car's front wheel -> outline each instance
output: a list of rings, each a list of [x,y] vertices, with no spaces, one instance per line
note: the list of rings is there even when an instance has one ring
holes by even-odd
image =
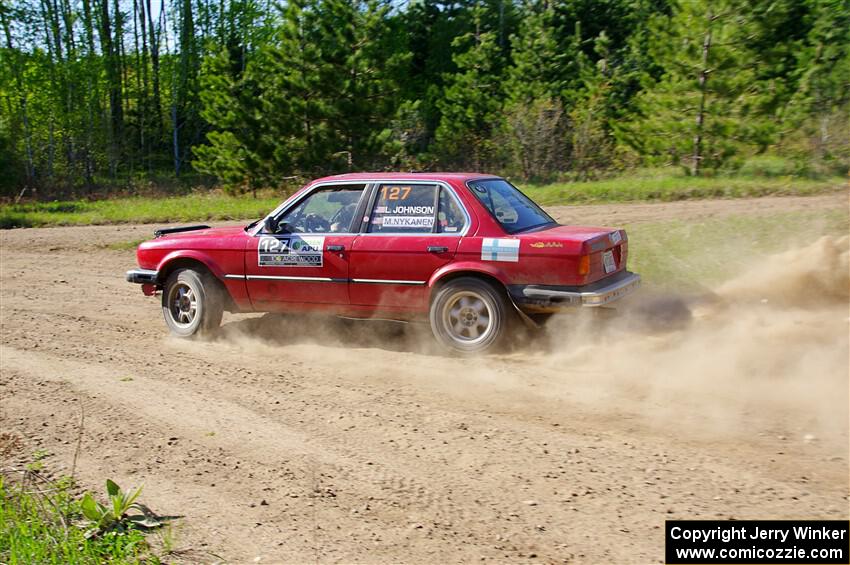
[[[167,325],[173,334],[180,337],[208,334],[220,325],[223,313],[222,297],[217,283],[210,275],[190,269],[179,269],[169,276],[163,289],[162,302],[163,314]]]
[[[433,334],[439,343],[455,352],[468,354],[481,352],[492,349],[500,345],[505,335],[512,311],[503,292],[487,282],[474,277],[462,277],[450,281],[438,290],[432,301],[430,312],[430,322]]]

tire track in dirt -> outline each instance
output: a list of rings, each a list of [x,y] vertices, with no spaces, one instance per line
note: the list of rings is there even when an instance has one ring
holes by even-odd
[[[540,446],[533,440],[529,441],[527,436],[507,440],[506,435],[516,435],[516,430],[511,430],[512,434],[507,434],[497,426],[493,427],[483,427],[487,424],[493,425],[491,421],[484,424],[467,424],[461,422],[457,424],[462,438],[468,434],[470,438],[490,436],[497,444],[506,443],[509,449],[515,449],[521,453],[519,459],[510,457],[508,453],[499,453],[494,459],[490,453],[483,457],[480,451],[472,452],[470,464],[477,463],[475,475],[480,477],[482,468],[486,468],[488,465],[502,467],[506,466],[511,469],[521,469],[523,461],[534,458],[540,459],[544,449],[557,453],[570,453],[580,445],[583,451],[589,452],[594,459],[599,459],[600,449],[600,443],[604,439],[598,436],[594,437],[586,437],[572,438],[568,441],[557,441],[558,438],[546,437],[551,441],[541,442],[553,446],[548,449]],[[424,489],[422,485],[422,480],[432,484],[435,477],[429,476],[418,481],[407,478],[411,472],[409,466],[404,472],[398,473],[384,474],[380,471],[364,477],[362,475],[356,479],[362,483],[364,479],[378,484],[379,488],[367,495],[362,495],[361,500],[371,498],[380,500],[386,496],[380,496],[382,490],[389,488],[393,494],[393,498],[397,500],[404,500],[404,505],[408,513],[418,508],[424,503],[424,507],[420,511],[432,518],[433,523],[449,530],[453,527],[463,526],[463,524],[456,524],[450,521],[443,521],[445,516],[455,516],[463,521],[465,512],[453,512],[451,506],[442,509],[434,507],[434,501],[444,500],[444,496],[437,494],[432,490]],[[245,359],[238,354],[238,348],[229,352],[222,352],[220,348],[235,349],[225,344],[184,344],[180,342],[174,342],[178,349],[169,355],[169,372],[176,375],[190,373],[193,366],[197,368],[212,365],[204,360],[204,354],[210,350],[217,350],[214,354],[219,370],[219,374],[226,374],[231,369],[226,366],[230,364],[228,359]],[[501,517],[517,520],[520,516],[512,516],[520,505],[516,500],[511,504],[495,504],[492,499],[487,502],[487,497],[474,492],[464,491],[463,485],[442,485],[441,492],[458,492],[460,499],[465,501],[485,499],[484,508],[496,506],[502,506],[492,515],[497,519]],[[74,351],[76,356],[86,358],[90,361],[101,361],[117,355],[114,347],[97,348],[85,343],[78,344],[82,351],[77,350],[77,347],[71,347],[67,339],[56,352],[57,354],[61,351]],[[125,352],[121,368],[106,370],[101,378],[108,379],[110,375],[122,374],[127,372],[123,365],[136,366],[142,366],[146,363],[145,359],[146,355],[141,349],[133,349]],[[247,383],[252,388],[246,389],[255,393],[242,394],[247,390],[242,387],[236,392],[253,406],[260,406],[260,399],[256,397],[257,384],[259,384],[260,396],[274,393],[274,383],[266,381],[259,383],[255,382]],[[327,450],[329,446],[324,441],[327,437],[334,438],[346,437],[345,429],[333,428],[323,430],[320,422],[314,420],[309,426],[314,438],[323,445],[323,450]],[[598,496],[589,485],[595,482],[586,478],[589,473],[600,473],[600,469],[591,466],[588,473],[570,473],[572,479],[570,483],[574,485],[587,485],[578,489],[581,497],[585,499],[589,497]],[[223,383],[217,380],[213,381],[196,376],[195,381],[198,386],[204,386],[204,393],[218,400],[225,392],[227,383]],[[37,333],[51,342],[51,332],[58,334],[64,333],[62,327],[51,328],[48,324],[52,318],[44,314],[34,316],[30,313],[29,323],[32,324],[34,318],[40,319],[41,323],[36,325]],[[360,404],[356,400],[341,398],[337,395],[333,404],[328,404],[321,407],[313,406],[314,412],[321,415],[326,414],[333,414],[339,412],[339,404],[351,406]],[[615,479],[622,474],[643,473],[642,463],[637,463],[633,469],[625,468],[621,463],[613,462],[603,465],[608,468],[608,474],[613,475],[605,479]],[[530,482],[528,478],[521,475],[497,474],[485,477],[484,485],[493,483],[506,484],[516,483],[520,485],[525,481]],[[169,396],[179,395],[177,390],[182,384],[182,378],[178,387],[174,383],[168,384],[159,384],[155,382],[139,381],[140,386],[144,390],[167,392],[165,389],[173,389]],[[355,452],[370,453],[376,453],[381,451],[381,445],[359,443]],[[63,316],[59,318],[84,329],[88,325],[94,325],[98,322],[80,323],[83,318],[68,316]],[[266,423],[258,424],[249,417],[243,416],[237,419],[245,421],[239,428],[244,428],[269,427]],[[636,496],[630,489],[636,487],[642,489],[649,488],[645,486],[631,485],[629,489],[624,489],[623,497],[638,498],[639,507],[648,502],[641,502],[642,496]],[[315,385],[319,390],[328,386],[322,382],[326,376],[320,371],[313,371],[311,377],[320,382]],[[564,477],[564,470],[554,465],[552,471],[548,471],[543,475],[552,478]],[[363,460],[350,454],[343,458],[348,466],[352,466],[356,460],[358,467],[363,464]],[[570,458],[574,468],[581,468],[585,456],[575,456]],[[217,420],[216,416],[211,414],[207,419],[209,427],[216,427],[213,423]],[[559,531],[569,531],[570,523],[558,524]],[[449,461],[446,457],[433,468],[440,470],[440,464],[446,465]],[[457,433],[448,435],[453,444],[459,439]],[[502,423],[500,424],[509,428],[516,428],[514,422]],[[240,450],[238,457],[243,461],[246,457],[245,450]],[[303,477],[308,473],[301,467],[297,476]],[[328,398],[328,396],[320,391],[311,395]],[[547,517],[546,523],[558,523],[558,520]],[[602,502],[599,511],[607,509],[607,502]],[[505,533],[505,537],[516,532],[510,528]],[[380,463],[374,469],[385,469],[386,465]],[[208,375],[202,371],[202,375],[209,377],[215,377],[215,373]],[[427,423],[409,425],[426,427]],[[94,383],[94,389],[100,388],[100,383]],[[452,453],[454,457],[462,456],[462,453]],[[356,488],[360,491],[364,490],[361,484]],[[509,411],[508,415],[512,418],[517,417]],[[414,519],[410,523],[417,524],[422,524]],[[469,413],[463,418],[469,422]],[[341,489],[335,485],[338,491],[345,491],[345,487]],[[584,507],[587,507],[588,500],[584,500]],[[252,374],[256,375],[258,371],[254,368]],[[433,406],[428,412],[434,414]],[[625,506],[619,512],[627,511]],[[443,419],[441,415],[433,419]],[[164,347],[166,351],[174,348]],[[155,398],[163,394],[154,394]],[[529,445],[533,445],[534,449],[529,449]],[[410,414],[405,418],[410,421]],[[423,443],[422,438],[416,443]],[[529,552],[540,551],[538,548]],[[571,506],[571,508],[581,508],[578,506]],[[140,377],[134,376],[134,381]],[[719,485],[718,490],[724,490]],[[612,557],[609,555],[603,556],[598,557]],[[306,354],[299,357],[306,358]],[[752,484],[760,482],[754,480]],[[698,511],[698,507],[691,510]],[[73,341],[74,337],[67,338]],[[501,411],[504,415],[504,406]],[[176,423],[171,422],[170,427]],[[244,361],[239,364],[244,366]],[[104,326],[100,324],[100,330]],[[332,387],[338,389],[338,385]],[[175,410],[169,412],[175,414]],[[334,477],[337,473],[331,473]],[[446,523],[452,525],[446,527]],[[519,528],[521,534],[523,528]],[[655,494],[661,496],[660,492]],[[620,458],[621,454],[615,457]],[[512,552],[507,555],[514,555]],[[116,325],[116,329],[121,327]],[[293,348],[283,348],[288,350]],[[79,368],[84,372],[84,368]],[[385,405],[385,400],[381,400]],[[237,408],[236,413],[240,413]],[[608,535],[612,535],[609,530]]]
[[[370,461],[368,469],[375,469],[377,471],[364,478],[381,485],[379,492],[373,493],[368,498],[379,500],[386,497],[380,494],[387,489],[400,492],[394,492],[393,497],[404,497],[410,493],[411,497],[406,502],[405,506],[408,513],[424,502],[425,506],[420,513],[429,516],[433,515],[439,518],[446,515],[460,515],[448,505],[439,508],[436,506],[445,501],[444,497],[427,489],[422,484],[412,477],[412,473],[409,469],[403,470],[402,474],[388,472],[385,463],[379,463],[372,468]],[[95,389],[116,388],[113,376],[111,381],[108,372],[95,383],[90,383]],[[152,392],[154,396],[161,396],[157,390],[158,386],[150,381],[142,382],[138,377],[134,377],[134,381],[139,381],[142,389]],[[256,429],[256,423],[241,413],[239,418],[243,423],[242,428]],[[376,451],[358,446],[354,453],[349,454],[348,459],[353,460],[358,459],[356,452],[371,453]],[[131,385],[127,384],[116,385],[120,387],[137,386],[135,382]],[[333,412],[333,407],[329,407],[321,413]],[[209,420],[214,423],[216,418],[210,414]],[[436,477],[429,477],[427,482],[433,482]],[[478,494],[479,498],[486,498],[486,495]],[[166,410],[166,413],[174,413],[174,410]],[[179,370],[179,364],[176,365],[174,370]],[[14,359],[14,356],[7,355],[7,358]],[[112,352],[102,352],[104,356]],[[357,477],[362,483],[363,477]],[[125,358],[125,363],[132,360]],[[333,432],[330,437],[338,435]],[[80,322],[75,317],[74,321]],[[69,347],[65,342],[64,347]],[[452,492],[449,487],[447,491]]]
[[[432,507],[440,498],[413,479],[381,470],[384,466],[357,465],[346,455],[343,459],[348,471],[337,463],[337,457],[326,444],[318,448],[309,448],[301,435],[273,420],[229,402],[206,400],[184,386],[166,386],[158,381],[135,374],[124,376],[133,381],[118,381],[111,367],[92,367],[58,358],[3,347],[4,369],[19,373],[43,383],[67,383],[77,392],[112,406],[118,413],[132,413],[134,422],[121,423],[147,428],[152,425],[160,428],[159,437],[174,437],[174,443],[185,442],[202,450],[229,454],[229,459],[238,458],[243,468],[283,466],[288,470],[288,491],[284,496],[311,500],[306,504],[319,506],[322,498],[329,494],[335,503],[317,510],[317,521],[322,514],[331,513],[328,521],[340,526],[345,517],[336,515],[341,504],[361,509],[355,513],[350,529],[357,530],[362,521],[356,514],[367,513],[369,505],[381,505],[387,491],[400,484],[407,484],[416,495],[403,510],[388,514],[388,508],[381,508],[384,535],[392,538],[392,531],[407,514],[418,511],[428,515],[440,515],[440,511]],[[236,508],[248,506],[244,501],[255,496],[243,489],[229,487],[227,493],[231,504]],[[311,559],[313,548],[288,546],[282,553],[288,559]],[[275,488],[266,487],[269,492],[264,495],[272,505],[279,508],[279,501],[274,495]],[[211,488],[196,499],[221,498]],[[158,399],[150,404],[136,401],[142,395]],[[358,482],[359,492],[346,488],[350,481]],[[267,549],[257,545],[253,550],[260,555],[267,554]],[[78,380],[68,376],[85,372],[86,380]],[[211,428],[220,430],[213,436],[203,431]],[[342,480],[341,486],[333,486],[338,478]],[[351,558],[343,553],[336,558]],[[322,486],[329,481],[333,488]],[[215,504],[220,516],[221,505]]]

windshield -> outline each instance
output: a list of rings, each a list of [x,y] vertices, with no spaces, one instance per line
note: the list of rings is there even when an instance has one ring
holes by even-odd
[[[507,233],[516,233],[556,222],[531,200],[504,179],[485,179],[487,180],[470,181],[468,185],[476,197],[501,225]]]

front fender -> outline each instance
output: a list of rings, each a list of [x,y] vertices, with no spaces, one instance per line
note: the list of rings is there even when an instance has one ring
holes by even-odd
[[[222,281],[225,279],[225,272],[217,262],[213,260],[210,256],[202,251],[196,250],[175,250],[165,255],[158,263],[156,269],[160,274],[160,279],[162,273],[166,271],[170,263],[176,260],[187,259],[197,261],[201,263],[217,278]]]

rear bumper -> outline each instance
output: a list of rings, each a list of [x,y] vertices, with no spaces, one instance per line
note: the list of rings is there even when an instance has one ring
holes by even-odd
[[[131,283],[142,284],[156,284],[158,280],[158,271],[143,269],[134,269],[126,272],[126,280]]]
[[[639,274],[624,271],[609,278],[594,284],[583,287],[573,287],[542,285],[513,285],[509,287],[510,294],[515,303],[522,309],[531,312],[552,312],[568,308],[581,306],[590,307],[597,307],[607,305],[630,294],[639,288],[641,281]]]

